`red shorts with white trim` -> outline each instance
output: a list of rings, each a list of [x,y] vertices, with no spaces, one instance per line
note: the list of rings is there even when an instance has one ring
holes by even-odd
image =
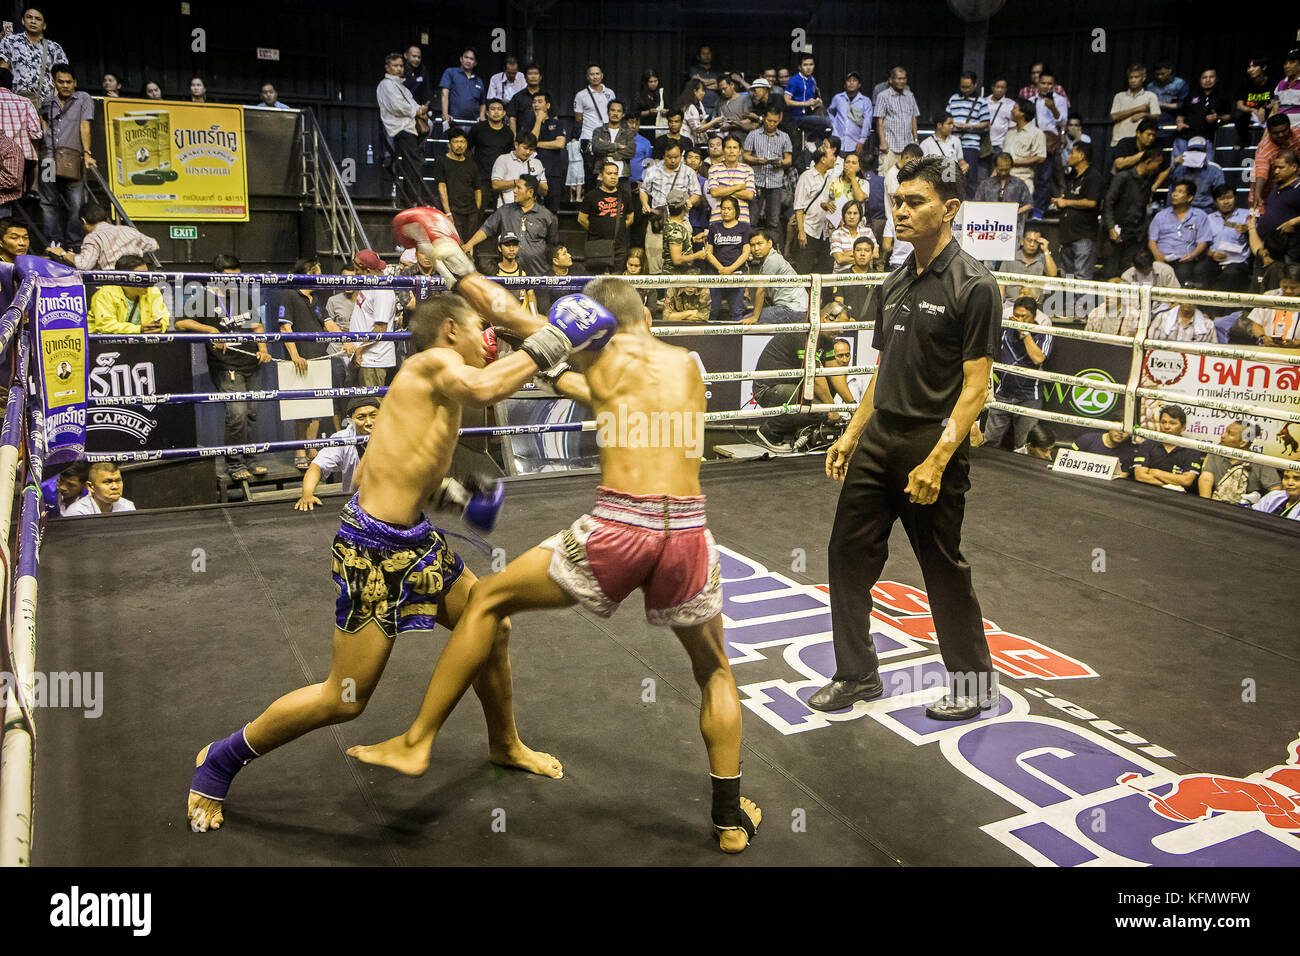
[[[643,591],[647,620],[656,626],[683,627],[701,624],[719,614],[722,606],[719,562],[716,547],[705,521],[705,496],[627,495],[601,485],[595,507],[566,530],[542,542],[541,546],[553,551],[548,575],[583,607],[605,618],[636,588]]]

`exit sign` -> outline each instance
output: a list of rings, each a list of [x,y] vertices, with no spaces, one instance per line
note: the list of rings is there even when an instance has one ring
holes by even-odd
[[[257,48],[256,53],[258,60],[279,61],[280,57],[280,53],[279,49],[271,48]]]
[[[170,238],[174,240],[198,240],[198,226],[188,226],[170,225]]]

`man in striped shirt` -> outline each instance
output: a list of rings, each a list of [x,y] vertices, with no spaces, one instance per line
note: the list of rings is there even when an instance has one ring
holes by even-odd
[[[1293,127],[1300,125],[1300,49],[1292,49],[1285,56],[1283,66],[1285,76],[1276,86],[1273,101],[1274,115],[1285,115]]]
[[[899,162],[899,156],[905,145],[917,143],[917,118],[920,112],[914,96],[907,86],[907,71],[900,66],[896,66],[890,71],[889,86],[876,95],[873,109],[881,151],[878,171],[881,176],[886,175],[889,169]]]
[[[88,203],[82,207],[80,217],[86,235],[79,253],[74,254],[56,246],[49,246],[48,252],[80,270],[99,270],[110,269],[119,258],[128,254],[140,256],[159,250],[159,242],[130,226],[108,223],[106,210],[100,206]]]
[[[778,128],[782,115],[779,108],[773,107],[765,110],[762,128],[749,133],[745,140],[743,158],[753,168],[758,197],[755,207],[755,213],[761,224],[779,232],[785,171],[792,164],[792,144],[788,135]]]
[[[966,182],[967,186],[966,199],[973,199],[979,182],[979,166],[981,135],[991,127],[991,116],[988,104],[977,95],[977,73],[965,72],[960,77],[959,92],[949,98],[946,109],[953,119],[955,132],[959,135],[964,159],[968,167]]]
[[[742,149],[740,141],[732,135],[724,140],[722,161],[710,164],[705,190],[715,201],[709,223],[721,222],[720,200],[727,195],[738,199],[740,222],[748,226],[751,222],[749,205],[756,195],[756,184],[754,171],[752,167],[740,161]]]
[[[1300,153],[1300,129],[1291,126],[1289,119],[1284,115],[1276,114],[1268,119],[1266,125],[1266,133],[1256,148],[1254,163],[1254,174],[1251,184],[1250,202],[1251,208],[1259,212],[1264,209],[1264,200],[1270,189],[1272,182],[1272,162],[1279,150],[1288,149]]]

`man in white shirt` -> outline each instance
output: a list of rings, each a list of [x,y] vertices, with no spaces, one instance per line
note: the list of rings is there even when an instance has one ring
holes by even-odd
[[[112,462],[96,462],[91,465],[87,483],[91,493],[79,499],[66,509],[64,513],[67,517],[135,511],[135,506],[131,501],[123,497],[124,488],[122,475],[117,464]]]
[[[586,68],[587,86],[576,94],[573,101],[574,123],[580,132],[578,137],[584,162],[586,183],[590,186],[594,180],[594,163],[590,148],[590,142],[595,130],[609,123],[608,103],[617,97],[615,92],[603,84],[604,74],[600,66],[593,63]]]
[[[1006,96],[1007,88],[1007,80],[1001,78],[994,80],[989,97],[984,98],[990,114],[989,138],[995,152],[1000,151],[1007,133],[1013,126],[1012,111],[1014,100]]]
[[[380,333],[393,331],[396,309],[396,295],[392,289],[362,289],[356,295],[349,332],[358,333]],[[394,341],[372,341],[357,343],[358,386],[385,386],[396,370],[396,350]],[[362,250],[355,255],[354,263],[358,272],[364,275],[382,275],[385,270],[384,263],[373,250]]]
[[[791,264],[799,274],[830,272],[827,224],[827,204],[834,208],[834,201],[830,198],[827,183],[834,173],[839,145],[838,137],[831,136],[823,140],[814,163],[801,174],[797,182],[794,197],[794,208],[797,225],[795,246]]]
[[[969,165],[965,160],[960,137],[953,134],[954,119],[950,113],[944,111],[935,116],[935,133],[923,141],[921,145],[923,154],[949,159],[958,164],[964,173],[968,173]]]
[[[423,180],[423,163],[416,126],[417,117],[422,121],[427,120],[427,106],[417,104],[403,81],[405,61],[401,54],[390,54],[385,61],[385,75],[377,88],[376,95],[385,132],[392,141],[394,155],[393,172],[400,202],[406,207],[429,205]]]
[[[530,174],[537,178],[543,196],[547,193],[548,187],[545,172],[540,160],[535,155],[537,144],[535,136],[529,131],[517,134],[513,151],[501,155],[494,162],[491,173],[492,186],[499,196],[497,207],[514,202],[514,191],[515,183],[521,175]]]
[[[356,491],[356,472],[365,448],[363,444],[346,444],[321,449],[304,474],[301,497],[294,505],[295,510],[310,511],[323,503],[314,493],[322,477],[338,473],[345,493],[350,494]],[[368,437],[372,432],[381,404],[380,396],[358,396],[349,400],[347,407],[348,421],[347,426],[333,434],[331,438]]]
[[[1147,336],[1161,341],[1214,343],[1218,341],[1214,324],[1195,304],[1184,303],[1169,308],[1154,315]]]
[[[1002,151],[1011,154],[1013,162],[1012,175],[1023,181],[1033,195],[1035,187],[1036,170],[1046,162],[1048,154],[1044,131],[1030,124],[1036,113],[1036,106],[1028,100],[1018,100],[1013,104],[1012,117],[1014,127],[1005,134]]]
[[[1136,136],[1138,123],[1147,116],[1160,117],[1159,101],[1156,94],[1146,89],[1146,68],[1139,63],[1129,67],[1127,78],[1127,89],[1116,93],[1112,101],[1110,115],[1113,125],[1110,145],[1113,149],[1122,138]],[[1107,162],[1106,169],[1111,165]]]
[[[516,93],[523,89],[527,85],[525,75],[520,72],[517,58],[513,55],[507,55],[504,66],[504,70],[492,76],[489,82],[487,94],[487,99],[497,98],[508,104]]]
[[[1036,109],[1035,123],[1044,134],[1047,158],[1036,170],[1035,208],[1040,217],[1047,214],[1049,201],[1052,196],[1061,196],[1063,189],[1063,164],[1058,152],[1065,133],[1069,115],[1069,103],[1063,92],[1053,91],[1056,86],[1054,74],[1045,67],[1038,78],[1038,93],[1031,99]]]

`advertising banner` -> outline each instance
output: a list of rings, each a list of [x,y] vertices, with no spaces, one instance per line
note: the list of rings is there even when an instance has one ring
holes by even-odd
[[[34,309],[36,321],[38,353],[35,365],[44,411],[45,466],[56,465],[74,460],[82,455],[86,440],[87,350],[87,296],[80,278],[76,276],[53,277],[37,276]]]
[[[147,395],[191,391],[194,387],[190,345],[186,343],[147,345],[116,345],[92,343],[88,393],[91,397]],[[171,405],[133,405],[92,408],[88,416],[87,450],[97,452],[156,450],[197,445],[195,404],[175,404]]]
[[[959,213],[960,244],[962,248],[976,258],[985,261],[1015,259],[1016,253],[1017,203],[993,202],[964,202]]]

